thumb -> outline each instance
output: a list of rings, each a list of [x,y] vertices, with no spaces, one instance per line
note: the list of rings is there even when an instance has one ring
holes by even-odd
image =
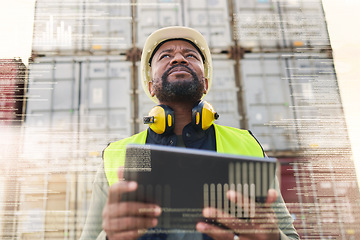
[[[278,196],[278,194],[276,190],[274,189],[269,189],[268,192],[266,202],[267,204],[271,204],[275,202]]]
[[[117,175],[118,173],[118,179],[119,181],[123,181],[124,180],[123,177],[124,167],[122,166],[123,167],[119,167],[118,170]]]

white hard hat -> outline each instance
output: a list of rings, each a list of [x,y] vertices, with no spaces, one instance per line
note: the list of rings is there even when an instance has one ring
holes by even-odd
[[[150,80],[151,82],[150,60],[160,44],[166,41],[179,39],[183,39],[190,42],[192,44],[199,50],[203,58],[204,62],[204,72],[205,76],[208,80],[208,90],[210,89],[212,82],[212,61],[210,51],[206,41],[203,35],[198,31],[194,29],[186,27],[180,26],[172,26],[160,29],[152,33],[147,39],[144,45],[141,58],[141,71],[142,85],[145,92],[154,102],[158,103],[158,99],[154,96],[155,97],[151,97],[148,86]]]

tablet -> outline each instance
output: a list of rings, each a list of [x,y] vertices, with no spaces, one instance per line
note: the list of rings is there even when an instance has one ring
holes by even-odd
[[[218,153],[213,151],[155,145],[138,145],[132,144],[127,146],[125,162],[124,179],[138,182],[138,189],[134,192],[123,195],[123,201],[137,201],[149,203],[155,203],[162,207],[162,213],[159,219],[158,227],[164,229],[178,229],[194,231],[197,222],[206,221],[201,214],[204,207],[212,207],[217,208],[241,218],[248,218],[255,214],[255,202],[264,202],[269,188],[274,188],[274,182],[276,171],[276,158],[264,158]],[[238,206],[227,199],[226,192],[231,189],[242,194],[248,200]]]

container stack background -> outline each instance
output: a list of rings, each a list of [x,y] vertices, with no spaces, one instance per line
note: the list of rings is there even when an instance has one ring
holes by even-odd
[[[155,104],[143,92],[140,80],[140,54],[146,37],[156,29],[167,26],[178,25],[196,28],[206,37],[213,56],[213,86],[206,98],[221,116],[217,123],[234,127],[250,129],[260,142],[269,156],[277,157],[279,161],[278,173],[282,194],[295,221],[295,226],[302,239],[360,239],[359,223],[360,214],[358,205],[359,193],[336,76],[323,8],[320,0],[95,0],[91,1],[75,0],[36,0],[32,61],[29,67],[25,93],[26,99],[20,122],[15,128],[5,128],[9,136],[18,136],[13,140],[18,155],[9,154],[9,158],[16,159],[16,164],[6,165],[7,181],[2,183],[0,195],[3,199],[1,231],[2,239],[78,239],[84,224],[91,194],[92,180],[101,161],[101,152],[110,142],[124,138],[147,128],[141,121]]]

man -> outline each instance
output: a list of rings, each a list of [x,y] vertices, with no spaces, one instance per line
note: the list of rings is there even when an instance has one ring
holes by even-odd
[[[220,152],[263,157],[264,153],[258,142],[248,131],[221,126],[210,123],[199,129],[192,117],[192,112],[211,87],[212,77],[212,64],[210,52],[204,37],[196,30],[184,27],[168,27],[156,31],[150,35],[145,44],[142,54],[141,65],[143,85],[145,92],[164,109],[171,112],[175,121],[160,129],[150,128],[138,134],[111,144],[104,151],[104,164],[100,167],[95,180],[90,209],[84,229],[82,239],[192,239],[277,239],[298,239],[298,235],[292,225],[292,219],[287,211],[280,194],[274,189],[269,190],[265,206],[259,207],[259,214],[249,221],[229,216],[215,209],[207,208],[203,210],[204,217],[215,220],[223,224],[227,228],[221,228],[213,224],[199,222],[196,226],[197,232],[186,234],[182,233],[162,234],[153,235],[146,233],[147,229],[157,227],[157,217],[161,215],[161,206],[136,202],[127,202],[121,201],[123,193],[136,190],[137,182],[127,182],[122,180],[125,146],[130,143],[167,145],[210,150]],[[235,203],[244,201],[240,195],[233,191],[229,191],[227,197]]]

